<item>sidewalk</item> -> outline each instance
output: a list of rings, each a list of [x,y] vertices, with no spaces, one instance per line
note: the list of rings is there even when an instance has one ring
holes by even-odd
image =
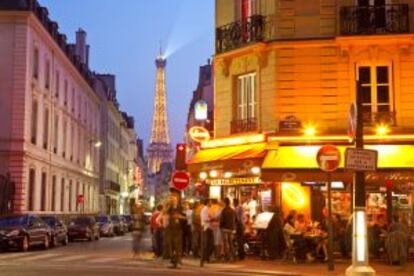
[[[205,264],[204,268],[224,272],[240,272],[240,275],[258,274],[259,275],[279,275],[288,276],[301,275],[305,276],[340,275],[344,275],[345,270],[349,267],[350,263],[351,262],[338,260],[335,263],[335,270],[332,272],[328,271],[327,264],[325,263],[314,263],[310,264],[306,263],[293,264],[286,261],[277,260],[275,261],[269,261],[254,259],[251,258],[243,261],[231,263],[219,263]],[[396,266],[392,266],[379,262],[372,262],[370,265],[375,269],[378,276],[409,276],[414,275],[414,262],[410,261],[405,267]],[[184,266],[199,267],[199,260],[187,258],[184,261]]]

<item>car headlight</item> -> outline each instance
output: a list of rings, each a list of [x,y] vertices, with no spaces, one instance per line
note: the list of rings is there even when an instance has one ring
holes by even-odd
[[[16,229],[14,230],[13,230],[7,233],[6,235],[9,237],[15,236],[19,235],[20,231]]]

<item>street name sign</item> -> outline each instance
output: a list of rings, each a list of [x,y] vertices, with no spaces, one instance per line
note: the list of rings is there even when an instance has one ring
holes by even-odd
[[[350,170],[361,171],[374,171],[377,169],[378,153],[376,150],[361,149],[351,148],[347,148],[345,154],[345,168]]]

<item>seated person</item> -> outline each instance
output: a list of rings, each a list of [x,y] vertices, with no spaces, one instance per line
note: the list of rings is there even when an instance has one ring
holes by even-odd
[[[380,254],[384,248],[384,244],[385,238],[387,234],[387,228],[384,215],[380,214],[381,215],[378,215],[376,220],[372,227],[371,231],[372,235],[372,240],[373,252],[375,257],[380,257]]]
[[[298,214],[297,219],[295,221],[295,229],[300,232],[303,233],[305,233],[308,229],[308,224],[305,220],[305,218],[303,214]]]
[[[313,261],[314,259],[309,251],[307,247],[306,242],[303,238],[297,237],[299,236],[303,234],[303,233],[299,231],[295,228],[294,217],[291,215],[289,215],[283,228],[285,236],[285,240],[287,244],[287,247],[291,247],[294,246],[297,248],[298,252],[295,253],[305,253],[306,255],[306,259],[309,261]]]

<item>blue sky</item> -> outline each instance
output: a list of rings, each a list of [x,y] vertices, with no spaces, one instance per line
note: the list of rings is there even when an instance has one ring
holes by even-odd
[[[150,134],[155,82],[155,66],[154,61],[159,52],[161,40],[168,57],[167,63],[167,88],[169,111],[170,131],[173,143],[182,140],[189,102],[193,91],[196,87],[198,78],[198,68],[212,56],[214,49],[214,0],[209,0],[40,0],[41,4],[48,7],[51,19],[57,21],[61,32],[65,33],[70,41],[75,41],[75,31],[80,27],[87,31],[90,47],[90,69],[102,73],[111,73],[117,75],[117,86],[118,98],[122,109],[135,117],[136,127],[138,134],[147,144]]]

